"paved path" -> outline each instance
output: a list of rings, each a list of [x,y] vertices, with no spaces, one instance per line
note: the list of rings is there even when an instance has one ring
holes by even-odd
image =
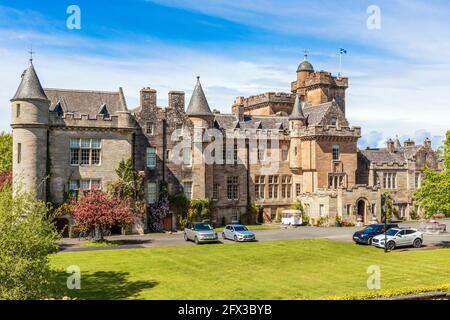
[[[104,247],[79,247],[82,242],[77,239],[62,239],[60,243],[62,251],[83,251],[112,250],[136,248],[146,248],[170,246],[187,246],[194,245],[193,243],[184,241],[182,232],[172,233],[123,236],[114,236],[107,238],[110,240],[122,240],[124,244],[120,246]],[[352,242],[352,236],[355,231],[363,229],[358,227],[344,228],[331,227],[329,228],[305,227],[292,228],[288,227],[268,230],[263,230],[255,231],[257,241],[295,240],[306,239],[326,239],[345,242]],[[450,234],[434,236],[425,234],[424,237],[424,247],[421,249],[426,249],[440,247],[450,247]],[[402,223],[401,226],[419,228],[421,223],[413,222],[411,223]],[[222,244],[229,245],[237,244],[235,242],[226,240],[221,240]],[[448,231],[450,228],[450,222],[446,221]]]

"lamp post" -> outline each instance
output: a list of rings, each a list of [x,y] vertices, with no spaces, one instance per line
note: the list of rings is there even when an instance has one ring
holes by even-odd
[[[386,208],[385,197],[383,194],[383,203],[384,201],[382,208],[383,208],[384,216],[384,238],[385,236],[384,243],[384,252],[386,253],[388,252],[387,247],[387,215]]]

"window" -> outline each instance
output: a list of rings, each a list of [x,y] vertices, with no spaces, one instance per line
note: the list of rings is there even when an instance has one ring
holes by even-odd
[[[320,217],[324,217],[325,215],[325,206],[324,204],[320,204],[319,207],[319,213]]]
[[[19,143],[17,145],[17,163],[20,164],[21,162],[21,150],[22,145],[23,144]]]
[[[298,183],[297,182],[295,186],[296,190],[296,197],[299,197],[301,194],[301,184]]]
[[[402,218],[406,218],[406,211],[407,205],[405,204],[399,204],[398,206],[401,219]]]
[[[213,186],[213,200],[218,200],[219,198],[219,185],[218,183],[214,183]]]
[[[76,138],[74,139],[70,139],[70,165],[100,165],[101,159],[101,149],[102,147],[100,139],[80,139]]]
[[[265,176],[255,176],[255,195],[257,199],[264,199],[265,195],[264,196],[265,190]]]
[[[372,215],[374,215],[375,217],[376,213],[376,205],[377,204],[373,203],[371,205],[371,211]]]
[[[396,189],[396,173],[384,173],[383,176],[383,188],[388,189]]]
[[[183,182],[183,191],[187,199],[192,199],[192,181],[187,181]]]
[[[340,174],[329,174],[329,188],[332,189],[336,189],[340,188],[345,187],[345,179],[344,175]]]
[[[239,145],[235,144],[234,145],[233,155],[234,165],[237,165],[238,163],[238,146]]]
[[[188,166],[192,164],[192,151],[190,147],[185,147],[183,150],[183,164]]]
[[[21,109],[21,105],[19,104],[17,104],[16,109],[16,117],[18,118],[20,117]]]
[[[282,161],[288,161],[288,152],[289,154],[288,146],[284,145],[282,146],[281,155]]]
[[[271,211],[271,219],[272,221],[276,220],[277,212],[275,208],[272,208]]]
[[[77,180],[71,179],[73,180],[69,180],[69,192],[72,196],[77,197],[80,191],[95,190],[100,190],[101,188],[101,180],[99,179],[85,179]]]
[[[421,187],[421,173],[415,173],[415,188],[418,189]]]
[[[147,167],[151,169],[157,168],[156,167],[156,148],[152,147],[148,147],[146,150],[147,156]]]
[[[294,155],[297,156],[298,152],[298,150],[297,145],[294,149]]]
[[[264,161],[265,159],[265,147],[263,145],[259,145],[258,148],[258,161]]]
[[[240,214],[239,209],[235,208],[233,208],[232,211],[232,215],[231,220],[232,218],[232,223],[237,223],[239,222]]]
[[[269,182],[268,180],[269,186],[269,190],[268,195],[269,199],[275,198],[276,200],[278,197],[278,176],[269,176]]]
[[[282,190],[281,194],[282,198],[291,198],[291,190],[292,186],[291,181],[291,176],[282,176]]]
[[[340,150],[339,145],[334,145],[333,144],[332,149],[333,160],[339,160],[340,156]]]
[[[237,176],[228,176],[227,179],[227,196],[228,200],[237,200],[239,199],[239,195],[238,190],[239,192],[239,177]]]
[[[336,126],[337,124],[337,118],[336,116],[332,116],[330,121],[330,125],[332,126]]]
[[[351,204],[347,204],[346,207],[346,212],[347,216],[350,216],[351,214],[351,210],[352,206]]]
[[[165,160],[168,161],[170,160],[170,156],[171,152],[170,150],[166,150],[165,153]]]
[[[157,184],[154,182],[150,182],[148,183],[147,196],[148,202],[149,204],[153,204],[156,203],[157,197]]]
[[[147,122],[146,125],[146,133],[149,135],[153,135],[154,133],[154,126],[153,122]]]

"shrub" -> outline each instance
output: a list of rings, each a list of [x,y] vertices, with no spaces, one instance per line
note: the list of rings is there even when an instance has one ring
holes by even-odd
[[[327,216],[322,216],[317,219],[316,226],[320,227],[324,227],[329,225],[329,217]]]
[[[111,196],[99,190],[86,191],[81,198],[73,204],[72,211],[75,219],[76,225],[81,231],[88,231],[99,230],[100,240],[103,240],[103,232],[109,229],[114,225],[118,226],[122,226],[132,225],[135,221],[136,214],[131,208],[129,200],[115,196]]]
[[[13,198],[11,188],[6,188],[0,191],[0,299],[41,299],[49,297],[49,293],[52,289],[53,279],[47,256],[58,249],[56,242],[59,236],[52,222],[53,218],[49,213],[47,206],[42,202],[37,200],[33,194],[22,194],[16,193]]]

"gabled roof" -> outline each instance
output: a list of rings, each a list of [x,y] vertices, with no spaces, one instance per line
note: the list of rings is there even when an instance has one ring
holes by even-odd
[[[198,78],[197,76],[197,82],[193,92],[192,95],[186,114],[190,116],[197,116],[214,115],[211,111],[207,100],[201,85],[199,76]]]
[[[14,96],[11,100],[12,101],[27,99],[42,100],[46,101],[48,99],[42,87],[39,79],[32,63],[31,62],[29,66],[23,73],[21,82]]]
[[[372,149],[360,150],[361,154],[369,161],[375,163],[384,163],[382,162],[391,163],[397,163],[402,164],[407,162],[407,160],[412,159],[422,147],[420,144],[415,146],[403,147],[394,149],[394,152],[389,152],[387,148]]]
[[[53,111],[58,104],[60,104],[65,113],[73,113],[76,115],[86,114],[93,118],[95,118],[102,110],[103,106],[106,106],[108,113],[112,115],[118,111],[128,111],[123,93],[120,89],[116,92],[94,91],[60,89],[45,89],[45,92],[51,102],[50,109]]]

